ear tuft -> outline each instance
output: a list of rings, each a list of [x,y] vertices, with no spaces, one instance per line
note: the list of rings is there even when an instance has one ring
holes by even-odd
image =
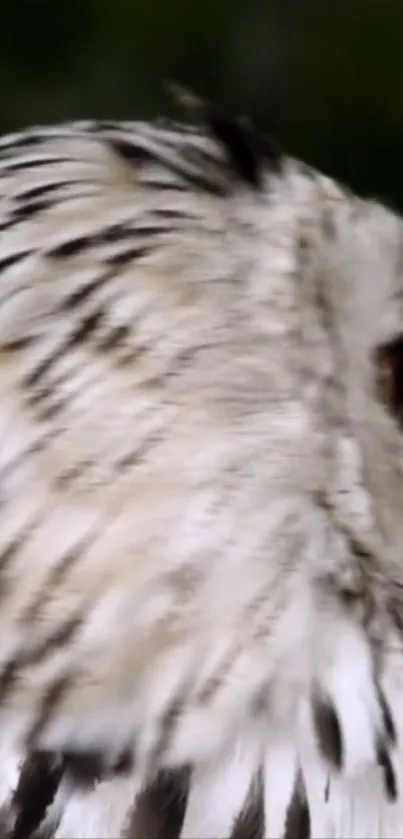
[[[261,188],[264,170],[269,166],[273,171],[281,171],[282,155],[274,142],[258,133],[247,119],[229,115],[215,105],[174,83],[169,83],[168,88],[171,96],[184,108],[191,113],[201,122],[205,124],[210,132],[221,145],[234,172],[239,179],[256,189]]]

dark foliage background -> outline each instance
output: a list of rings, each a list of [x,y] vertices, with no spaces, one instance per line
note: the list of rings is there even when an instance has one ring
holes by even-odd
[[[178,115],[164,92],[164,79],[179,81],[239,112],[249,114],[261,128],[275,135],[284,148],[347,182],[362,193],[375,195],[403,208],[403,0],[0,0],[0,132],[29,124],[84,117],[129,118]]]

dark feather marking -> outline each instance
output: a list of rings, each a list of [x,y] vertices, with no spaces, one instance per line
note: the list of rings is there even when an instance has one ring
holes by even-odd
[[[80,627],[82,622],[82,615],[74,615],[59,627],[47,638],[35,648],[15,654],[4,666],[0,674],[0,704],[4,704],[13,689],[20,674],[24,668],[36,665],[45,659],[50,653],[67,644],[74,636]]]
[[[90,464],[86,461],[81,461],[77,466],[71,467],[61,474],[54,479],[54,485],[59,489],[66,489],[71,482],[79,478]]]
[[[97,245],[114,243],[118,243],[127,239],[135,239],[141,237],[148,237],[157,236],[167,232],[171,232],[172,228],[166,225],[151,223],[135,225],[135,223],[118,225],[114,225],[109,228],[106,228],[97,235],[96,240]]]
[[[78,307],[89,298],[92,294],[97,292],[101,288],[110,280],[115,276],[115,271],[109,270],[104,272],[98,277],[92,280],[79,288],[63,299],[63,301],[59,304],[59,308],[66,311],[73,310]]]
[[[28,756],[23,765],[15,792],[13,797],[12,806],[16,814],[15,822],[9,839],[28,839],[40,824],[44,817],[48,807],[52,802],[57,791],[63,772],[63,766],[60,760],[46,753],[34,752]]]
[[[52,354],[41,360],[37,366],[21,380],[21,388],[29,391],[37,386],[42,378],[46,375],[54,364],[70,349],[76,347],[84,342],[97,328],[101,323],[105,313],[99,309],[84,318],[73,332],[65,339],[64,343],[54,350]]]
[[[150,190],[162,191],[185,192],[188,190],[186,183],[166,181],[154,179],[147,182],[147,188]]]
[[[197,216],[181,210],[167,207],[169,208],[157,208],[152,211],[152,215],[157,217],[169,220],[182,220],[187,222],[189,220],[196,220]]]
[[[130,164],[140,165],[144,163],[159,162],[154,152],[137,144],[134,140],[130,141],[126,139],[109,137],[106,141],[114,153],[116,154]]]
[[[98,328],[102,323],[102,322],[105,317],[105,313],[102,309],[98,309],[93,312],[84,318],[70,337],[68,341],[67,349],[76,347],[85,342]]]
[[[160,772],[153,783],[138,796],[132,811],[129,815],[128,823],[123,834],[126,839],[131,839],[135,835],[147,839],[174,839],[179,836],[185,812],[189,788],[190,774],[188,769]]]
[[[377,760],[379,765],[383,772],[384,786],[386,795],[389,801],[392,802],[396,801],[398,796],[397,781],[395,773],[391,759],[385,746],[380,741],[377,745]]]
[[[310,839],[310,816],[301,774],[299,774],[297,778],[291,801],[287,812],[284,839]]]
[[[8,583],[5,572],[18,551],[23,545],[26,539],[37,522],[35,522],[27,527],[26,531],[16,537],[0,552],[0,598],[3,598],[8,589]],[[3,471],[2,475],[0,476],[3,480],[7,473]],[[27,451],[24,451],[21,457],[23,458],[27,455]],[[29,451],[33,451],[35,447],[31,447]],[[17,462],[19,462],[21,458],[18,458]],[[1,684],[1,674],[0,676],[0,686]],[[0,689],[0,697],[1,695],[1,687]]]
[[[44,198],[33,200],[12,210],[11,218],[13,223],[17,224],[27,220],[40,213],[53,207],[56,202],[56,199]]]
[[[66,241],[48,250],[46,253],[47,258],[60,259],[71,258],[90,248],[97,247],[107,244],[117,243],[128,239],[132,239],[141,235],[148,236],[157,235],[170,229],[160,225],[145,225],[138,227],[121,223],[123,224],[115,224],[105,228],[96,234],[86,235],[80,236]],[[138,257],[144,255],[147,251],[146,247],[136,246],[138,250]],[[113,260],[113,256],[106,259]]]
[[[76,255],[83,251],[83,250],[93,246],[96,242],[96,237],[92,235],[83,235],[66,241],[50,249],[46,253],[46,257],[57,259],[64,258],[68,258]]]
[[[158,434],[153,434],[143,440],[141,444],[135,449],[124,455],[115,463],[115,468],[117,472],[131,467],[141,462],[144,458],[144,457],[154,444],[158,442],[159,438]]]
[[[33,391],[24,394],[24,400],[26,404],[31,410],[35,412],[36,417],[39,422],[46,422],[58,415],[65,407],[68,402],[68,397],[55,399],[55,388],[52,384],[52,387],[37,388]]]
[[[390,707],[382,690],[378,682],[376,682],[376,689],[380,706],[381,708],[384,727],[388,738],[393,745],[395,745],[397,740],[396,728]]]
[[[107,352],[120,347],[124,345],[131,333],[130,327],[126,325],[122,325],[110,330],[102,339],[98,344],[99,350]]]
[[[8,230],[14,226],[15,222],[12,216],[7,218],[9,219],[8,220],[4,222],[0,223],[0,232],[4,232]]]
[[[19,663],[17,658],[13,658],[4,664],[0,673],[0,704],[1,706],[15,684],[19,667]]]
[[[30,133],[26,132],[22,132],[15,137],[15,138],[5,142],[3,140],[0,144],[0,156],[4,152],[9,152],[10,150],[33,146],[42,144],[45,139],[43,135]]]
[[[146,380],[146,383],[149,388],[158,388],[162,387],[164,383],[178,375],[182,372],[197,353],[204,349],[211,348],[212,344],[199,345],[182,351],[172,360],[168,368],[160,374],[151,377]],[[117,359],[116,365],[123,368],[129,364],[135,363],[151,349],[146,345],[138,345],[133,349],[129,349],[125,355]],[[123,465],[127,465],[127,455],[119,462]],[[131,464],[135,462],[131,460],[132,455],[128,455]],[[136,452],[134,454],[135,460],[137,460]],[[151,442],[157,441],[155,437]]]
[[[343,763],[343,748],[341,731],[339,721],[335,710],[329,699],[315,692],[312,698],[312,703],[313,717],[320,750],[327,761],[339,771],[341,770]]]
[[[189,366],[201,352],[211,349],[215,345],[210,342],[204,342],[181,350],[172,360],[169,366],[161,375],[158,379],[158,384],[173,378],[181,374],[185,370],[189,368]]]
[[[171,744],[174,732],[183,707],[184,697],[183,695],[174,699],[170,704],[167,710],[159,722],[159,735],[151,754],[150,761],[151,772],[159,767],[163,758],[167,753]]]
[[[29,626],[37,619],[38,615],[50,598],[56,587],[60,585],[67,574],[72,568],[83,556],[88,547],[92,544],[93,534],[81,541],[63,556],[59,562],[52,568],[48,577],[42,586],[38,595],[28,606],[21,616],[20,623],[25,623]]]
[[[141,346],[137,346],[134,350],[129,348],[123,348],[123,353],[118,355],[115,360],[115,364],[117,368],[121,369],[125,369],[128,365],[130,366],[134,363],[138,362],[147,352],[149,348],[143,345]],[[159,381],[149,379],[146,384],[151,387],[154,383],[159,384],[160,380]]]
[[[0,553],[0,571],[3,571],[9,564],[12,559],[15,555],[19,548],[21,548],[27,536],[29,535],[30,529],[28,529],[22,534],[20,534],[9,543]],[[26,452],[23,453],[26,455]]]
[[[26,740],[26,746],[29,751],[36,749],[39,740],[44,730],[57,710],[58,707],[72,685],[73,679],[72,673],[69,672],[55,679],[43,697],[38,709],[38,713],[28,734]]]
[[[54,630],[42,643],[32,650],[21,655],[17,662],[19,667],[31,666],[38,664],[46,658],[51,653],[59,648],[65,647],[76,635],[82,624],[82,614],[77,614],[72,616]]]
[[[400,635],[403,637],[403,615],[401,614],[401,610],[400,601],[396,600],[392,600],[389,605],[389,612],[392,618],[393,623]]]
[[[16,161],[12,158],[8,161],[2,163],[1,170],[6,172],[15,171],[23,171],[29,169],[34,169],[51,165],[58,165],[61,163],[71,163],[70,158],[60,157],[40,157],[37,159],[22,161]]]
[[[139,259],[147,255],[153,251],[155,247],[151,248],[150,246],[134,246],[131,248],[120,252],[107,257],[106,263],[112,267],[117,268],[123,267],[128,263],[136,259]]]
[[[35,336],[29,335],[17,339],[3,340],[1,344],[2,349],[12,352],[17,352],[27,348],[34,343],[36,339]]]
[[[96,235],[96,244],[107,244],[120,242],[128,238],[132,238],[134,234],[135,228],[133,228],[132,224],[128,225],[128,223],[118,223],[106,227]]]
[[[114,139],[109,141],[114,151],[131,165],[147,162],[153,162],[170,171],[195,187],[222,198],[229,191],[212,178],[207,177],[182,167],[171,160],[167,160],[165,157],[159,156],[157,152],[140,147],[133,142],[126,140],[116,140]]]
[[[37,419],[39,423],[47,423],[54,419],[62,412],[66,405],[66,400],[58,402],[54,402],[47,404],[43,404],[37,414]]]
[[[194,188],[204,192],[206,192],[218,198],[224,198],[228,196],[228,186],[223,184],[212,174],[210,178],[206,175],[198,174],[194,172],[182,169],[179,165],[177,166],[170,162],[169,167],[170,170],[190,184]]]
[[[4,258],[0,260],[0,273],[6,270],[19,262],[32,255],[33,251],[32,249],[28,249],[11,255]],[[0,304],[2,302],[0,299]]]
[[[51,439],[51,435],[49,434],[44,438],[37,440],[31,445],[21,451],[4,466],[0,471],[0,481],[4,481],[14,470],[18,468],[22,461],[27,459],[42,451],[46,446],[47,442]],[[17,543],[20,537],[12,543],[12,544]],[[0,560],[0,572],[2,568],[1,563],[1,557]],[[25,537],[29,531],[23,535]]]
[[[257,778],[253,779],[246,803],[237,817],[232,835],[232,839],[259,839],[264,835],[264,814],[263,791],[263,784],[260,772]]]
[[[24,401],[26,405],[34,409],[41,405],[48,400],[52,398],[53,394],[53,389],[50,387],[40,387],[28,392],[24,393]]]
[[[22,378],[21,383],[22,390],[27,389],[28,391],[36,387],[40,380],[42,378],[47,374],[55,362],[56,362],[62,357],[69,345],[67,340],[62,344],[50,355],[41,360],[33,370]]]
[[[226,657],[220,661],[215,669],[198,693],[197,700],[200,705],[208,706],[212,700],[225,683],[227,677],[233,666],[234,660],[234,650],[231,648]],[[263,693],[266,698],[267,695],[267,691],[265,687]],[[258,706],[254,704],[254,710],[258,711]]]
[[[30,201],[43,197],[65,187],[73,186],[83,182],[78,180],[64,180],[62,181],[56,181],[39,185],[34,187],[31,187],[22,191],[14,196],[15,200],[19,202]]]

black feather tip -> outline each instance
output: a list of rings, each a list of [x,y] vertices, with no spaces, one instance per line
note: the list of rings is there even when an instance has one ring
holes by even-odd
[[[311,834],[310,825],[310,814],[301,773],[299,773],[295,785],[292,798],[287,812],[284,836],[284,839],[309,839]]]
[[[377,758],[378,764],[381,769],[383,774],[384,788],[387,799],[391,802],[396,802],[398,795],[398,791],[396,775],[390,756],[386,747],[382,742],[378,742],[377,747]]]
[[[44,752],[34,752],[28,755],[22,767],[18,783],[13,798],[12,805],[15,815],[14,825],[9,835],[10,839],[29,839],[44,818],[47,808],[53,801],[63,774],[63,763],[55,757]]]
[[[319,749],[326,761],[337,771],[341,771],[343,764],[343,746],[341,729],[337,714],[330,700],[316,692],[312,698],[312,706],[313,718]]]

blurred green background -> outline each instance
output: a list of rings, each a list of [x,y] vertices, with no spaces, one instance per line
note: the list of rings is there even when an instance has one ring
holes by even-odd
[[[283,148],[342,179],[362,193],[381,198],[403,209],[403,0],[0,0],[0,131],[11,130],[28,124],[87,117],[129,118],[179,115],[164,92],[163,81],[170,78],[185,84],[243,114],[249,114],[262,129],[275,135]]]

